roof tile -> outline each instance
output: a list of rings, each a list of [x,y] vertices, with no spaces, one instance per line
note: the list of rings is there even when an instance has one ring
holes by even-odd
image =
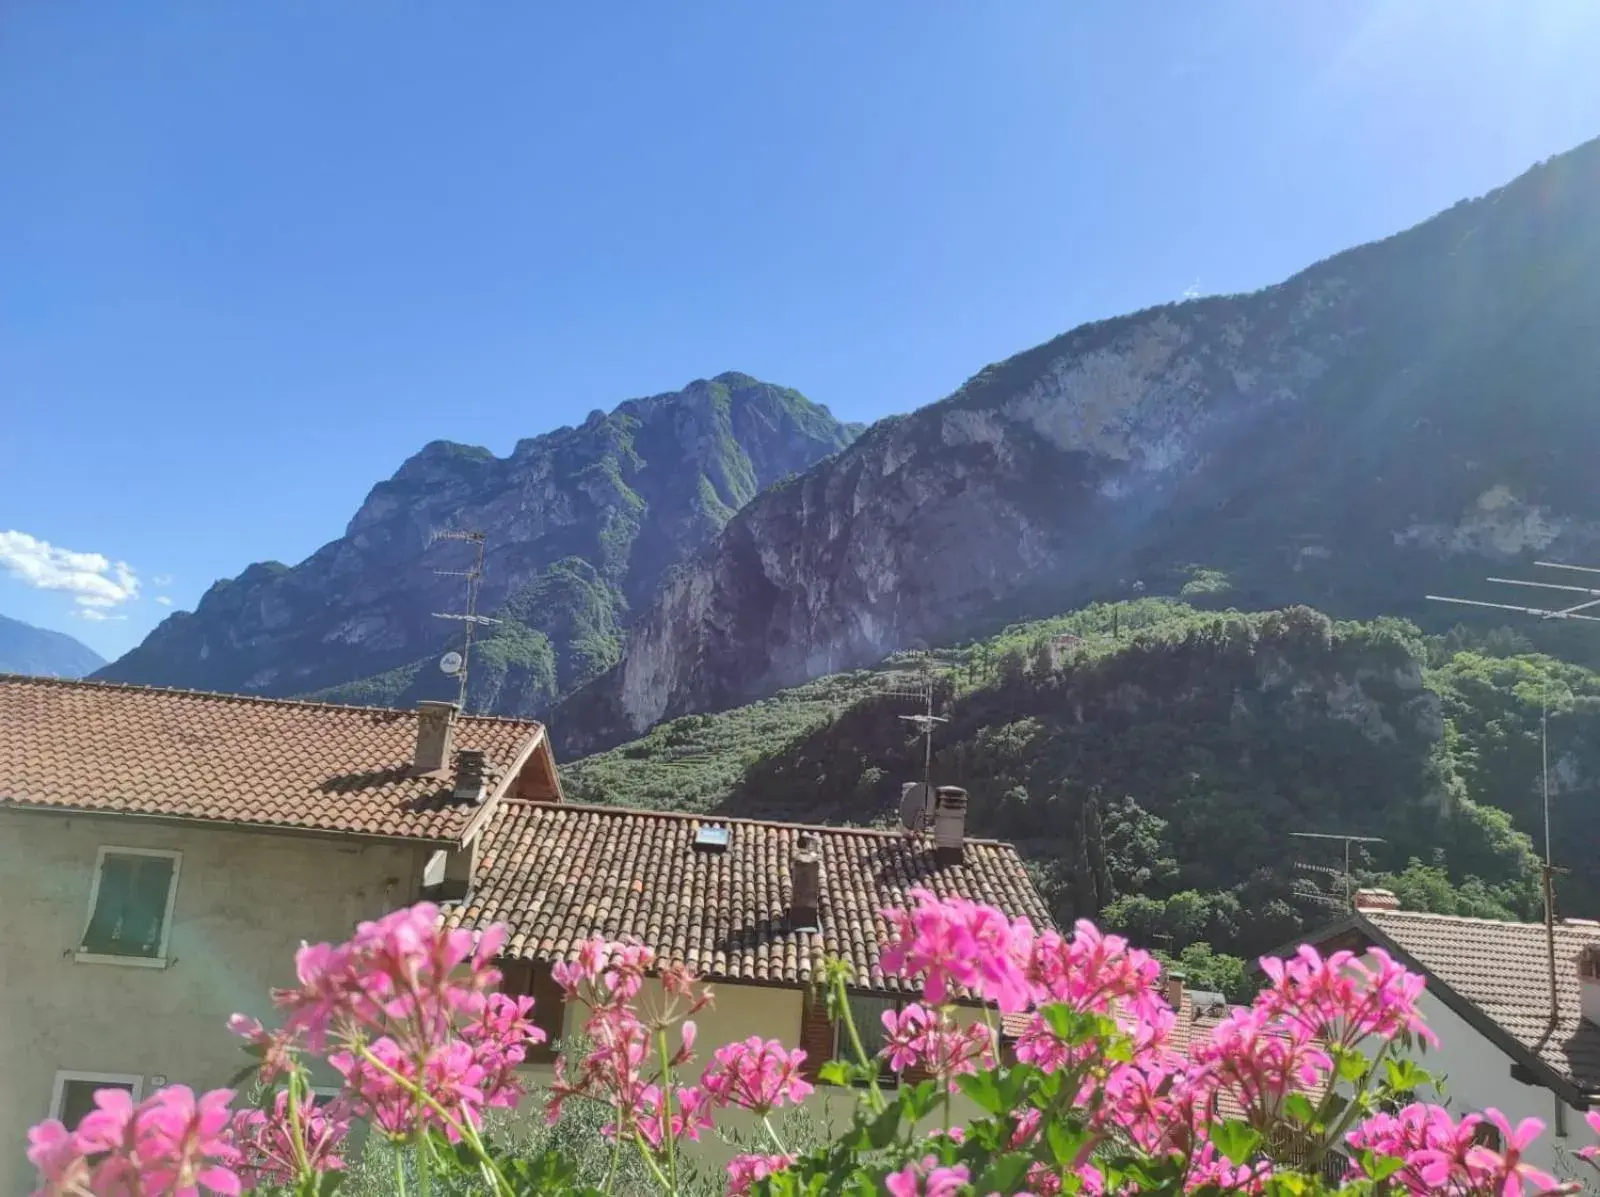
[[[389,837],[458,840],[480,807],[451,801],[449,783],[409,775],[416,733],[415,712],[0,674],[0,806],[152,815]],[[541,728],[534,722],[476,717],[457,719],[456,748],[483,750],[488,756],[490,789]]]
[[[1510,923],[1398,910],[1366,910],[1360,915],[1442,982],[1470,1002],[1561,1077],[1585,1092],[1600,1092],[1600,1029],[1582,1018],[1577,957],[1582,946],[1600,943],[1600,926],[1559,924],[1555,928],[1557,988],[1556,1017],[1551,1020],[1547,931],[1543,924]]]
[[[913,886],[992,903],[1011,917],[1026,916],[1041,928],[1052,923],[1013,846],[969,839],[962,864],[938,865],[927,837],[888,832],[700,817],[649,811],[505,801],[484,830],[482,872],[471,894],[447,913],[452,925],[481,929],[499,921],[508,924],[510,955],[548,962],[571,959],[582,941],[594,935],[637,938],[671,962],[681,962],[706,977],[795,985],[807,983],[819,950],[844,956],[861,988],[890,992],[916,990],[916,983],[883,974],[878,955],[888,929],[877,913],[886,906],[904,905]],[[791,892],[789,865],[799,836],[805,830],[818,837],[821,853],[820,934],[790,931],[785,917]],[[703,822],[728,827],[728,845],[718,851],[695,848],[695,836]]]

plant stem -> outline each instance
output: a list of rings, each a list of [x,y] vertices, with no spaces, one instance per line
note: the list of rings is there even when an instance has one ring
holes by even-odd
[[[373,1055],[364,1043],[354,1042],[353,1046],[360,1057],[400,1084],[412,1095],[428,1105],[447,1127],[453,1130],[468,1143],[492,1182],[496,1192],[514,1197],[514,1191],[511,1185],[487,1151],[471,1122],[454,1120],[437,1100],[418,1084],[400,1074]]]
[[[297,1069],[290,1076],[288,1090],[288,1110],[290,1118],[291,1138],[299,1179],[303,1182],[313,1179],[308,1157],[305,1149],[303,1128],[299,1112],[298,1092],[304,1081],[304,1075]]]
[[[770,1114],[762,1114],[762,1124],[767,1134],[780,1154],[788,1155],[787,1149],[771,1123]]]
[[[653,1153],[640,1133],[635,1127],[634,1135],[635,1141],[642,1157],[660,1185],[663,1192],[673,1197],[677,1197],[676,1190],[655,1161]]]
[[[405,1178],[405,1155],[398,1147],[391,1144],[391,1149],[394,1153],[395,1167],[395,1180],[398,1197],[406,1197],[407,1189]]]
[[[1323,1141],[1312,1154],[1308,1163],[1308,1169],[1316,1169],[1335,1143],[1341,1141],[1344,1134],[1361,1110],[1360,1099],[1392,1045],[1392,1041],[1384,1041],[1380,1046],[1360,1084],[1356,1088],[1339,1121],[1331,1133],[1324,1136]],[[1330,1098],[1333,1091],[1330,1087]]]
[[[419,1197],[430,1197],[431,1186],[430,1165],[430,1158],[432,1151],[432,1145],[425,1134],[413,1148],[418,1168],[418,1187]]]
[[[620,1164],[622,1141],[620,1130],[621,1121],[620,1112],[617,1106],[613,1105],[613,1126],[619,1129],[612,1137],[612,1154],[604,1186],[604,1192],[608,1195],[612,1193],[615,1181]]]
[[[666,1030],[662,1028],[657,1030],[657,1043],[661,1066],[660,1082],[662,1098],[662,1135],[665,1145],[672,1193],[677,1193],[678,1179],[675,1150],[675,1136],[672,1125],[672,1079]]]
[[[850,1011],[848,996],[842,976],[837,976],[834,981],[836,997],[852,1048],[862,1069],[869,1074],[869,1106],[875,1112],[881,1112],[886,1106],[886,1101],[879,1087],[876,1070],[871,1060],[867,1055]]]

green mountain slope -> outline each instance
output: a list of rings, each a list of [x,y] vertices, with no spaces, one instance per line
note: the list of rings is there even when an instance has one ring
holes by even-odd
[[[1304,607],[1263,614],[1206,611],[1172,600],[1145,598],[1024,625],[960,648],[890,659],[879,669],[836,675],[721,714],[688,716],[660,725],[644,738],[566,766],[568,794],[576,800],[621,801],[800,820],[893,824],[901,782],[921,776],[921,742],[900,718],[917,704],[887,692],[930,662],[944,724],[936,732],[933,778],[969,790],[971,831],[1017,841],[1061,919],[1087,914],[1179,951],[1195,943],[1248,957],[1329,916],[1330,903],[1300,896],[1311,885],[1336,898],[1339,853],[1292,837],[1294,831],[1348,832],[1386,839],[1355,860],[1358,881],[1390,883],[1414,906],[1499,917],[1532,917],[1539,907],[1537,862],[1529,833],[1540,829],[1538,732],[1541,694],[1549,678],[1557,840],[1575,871],[1561,882],[1562,909],[1575,914],[1600,912],[1600,868],[1590,847],[1600,839],[1600,675],[1522,650],[1514,635],[1425,638],[1404,621],[1334,622]]]
[[[274,695],[317,694],[339,700],[391,703],[454,695],[457,684],[434,667],[455,632],[433,614],[461,610],[462,579],[433,572],[464,569],[471,561],[471,546],[432,540],[441,529],[478,529],[488,537],[480,612],[502,619],[472,661],[472,709],[530,715],[614,664],[631,614],[653,594],[664,573],[703,547],[761,489],[805,469],[849,443],[857,431],[795,391],[730,372],[667,394],[626,401],[609,413],[596,411],[582,424],[521,441],[505,459],[480,447],[437,441],[425,447],[370,493],[343,536],[295,567],[263,562],[211,587],[194,612],[172,615],[134,650],[99,673],[107,679]]]
[[[1196,559],[1229,573],[1239,605],[1260,609],[1304,603],[1348,619],[1392,615],[1432,622],[1425,593],[1487,594],[1482,577],[1544,560],[1600,560],[1600,493],[1591,480],[1600,445],[1600,140],[1540,164],[1505,186],[1379,242],[1348,250],[1258,293],[1211,296],[1086,325],[981,371],[947,399],[875,425],[844,451],[749,503],[634,621],[620,664],[551,720],[567,754],[596,751],[681,714],[735,706],[824,674],[861,666],[916,642],[948,643],[959,627],[1005,609],[1013,619],[1131,594],[1133,587]]]

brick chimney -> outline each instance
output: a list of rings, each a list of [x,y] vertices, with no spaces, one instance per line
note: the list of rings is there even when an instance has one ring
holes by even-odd
[[[481,750],[464,750],[455,753],[456,764],[452,797],[456,801],[476,803],[482,800],[485,792],[485,774],[486,764],[485,753]]]
[[[809,832],[800,832],[791,863],[792,893],[789,916],[791,931],[815,931],[820,929],[820,903],[821,857],[816,836]]]
[[[961,864],[964,854],[965,825],[968,801],[967,791],[959,787],[943,786],[936,789],[934,821],[935,861],[942,865]]]
[[[412,772],[416,776],[442,776],[447,774],[453,740],[456,705],[450,702],[425,700],[418,704],[417,731]]]
[[[1183,998],[1185,975],[1182,971],[1169,965],[1164,972],[1163,979],[1163,994],[1168,1004],[1175,1013],[1181,1010]]]
[[[1581,946],[1578,955],[1578,966],[1580,989],[1581,1013],[1584,1020],[1594,1026],[1600,1026],[1600,944],[1591,943]]]
[[[1354,895],[1355,909],[1359,912],[1377,912],[1399,910],[1400,903],[1396,895],[1390,890],[1378,888],[1363,888],[1356,891]]]

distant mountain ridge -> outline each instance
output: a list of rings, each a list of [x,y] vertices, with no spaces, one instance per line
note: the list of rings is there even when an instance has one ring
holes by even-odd
[[[462,609],[462,579],[432,572],[465,568],[471,547],[458,543],[428,544],[437,530],[474,528],[486,533],[488,549],[479,611],[501,618],[473,656],[471,708],[531,714],[614,663],[631,611],[646,604],[666,571],[709,543],[734,512],[763,488],[801,471],[848,444],[857,432],[797,392],[732,372],[672,392],[625,402],[609,413],[595,411],[581,424],[520,441],[506,459],[480,447],[437,441],[427,445],[371,491],[342,536],[294,567],[264,561],[212,586],[192,613],[174,613],[129,653],[96,674],[105,679],[269,695],[318,693],[344,701],[409,702],[418,697],[455,697],[456,683],[433,666],[456,632],[432,614]]]
[[[106,664],[103,657],[71,636],[35,626],[0,615],[0,673],[11,673],[68,678],[82,678]]]
[[[1486,567],[1534,557],[1600,561],[1600,491],[1592,483],[1600,432],[1600,140],[1541,164],[1505,187],[1382,241],[1347,251],[1255,294],[1201,298],[1085,326],[982,371],[946,400],[876,424],[844,451],[749,503],[633,623],[620,664],[563,704],[551,721],[567,758],[630,738],[664,718],[729,707],[827,673],[864,665],[919,641],[942,644],[978,622],[1131,593],[1134,585],[1200,563],[1219,572],[1251,608],[1308,603],[1346,618],[1393,612],[1426,619],[1425,593],[1481,586]]]

